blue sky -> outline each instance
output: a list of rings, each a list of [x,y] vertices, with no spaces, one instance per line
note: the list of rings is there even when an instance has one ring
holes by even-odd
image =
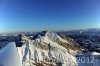
[[[93,28],[100,28],[100,0],[0,0],[0,32],[14,32],[31,31],[39,31],[45,29],[45,27],[49,30],[71,30]]]

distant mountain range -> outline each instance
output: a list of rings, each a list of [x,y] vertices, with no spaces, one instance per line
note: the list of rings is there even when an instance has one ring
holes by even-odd
[[[87,29],[75,30],[67,31],[63,31],[61,32],[67,35],[83,35],[96,36],[100,36],[100,28],[93,28],[89,29]]]

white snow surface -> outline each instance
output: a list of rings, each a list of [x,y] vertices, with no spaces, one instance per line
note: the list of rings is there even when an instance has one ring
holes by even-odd
[[[4,48],[0,51],[0,66],[22,66],[20,62],[19,56],[17,50],[15,43],[16,42],[12,42],[10,43]]]

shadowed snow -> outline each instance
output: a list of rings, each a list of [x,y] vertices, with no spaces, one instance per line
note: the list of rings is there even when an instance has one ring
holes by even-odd
[[[21,66],[18,53],[16,47],[16,46],[14,42],[9,43],[5,48],[3,48],[0,52],[0,66]]]

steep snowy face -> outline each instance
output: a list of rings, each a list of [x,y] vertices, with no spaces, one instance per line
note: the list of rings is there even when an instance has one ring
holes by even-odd
[[[30,40],[29,37],[26,37],[26,42],[21,46],[23,47],[18,47],[18,52],[20,56],[20,59],[22,63],[22,66],[68,66],[72,65],[73,66],[77,66],[76,60],[75,58],[70,51],[70,49],[68,49],[62,46],[61,43],[61,42],[64,43],[68,44],[68,41],[67,41],[63,39],[55,33],[50,32],[46,31],[42,31],[44,32],[41,32],[37,34],[32,38],[35,40]]]
[[[22,66],[20,62],[20,61],[16,47],[15,42],[12,42],[10,43],[0,51],[0,66]]]

